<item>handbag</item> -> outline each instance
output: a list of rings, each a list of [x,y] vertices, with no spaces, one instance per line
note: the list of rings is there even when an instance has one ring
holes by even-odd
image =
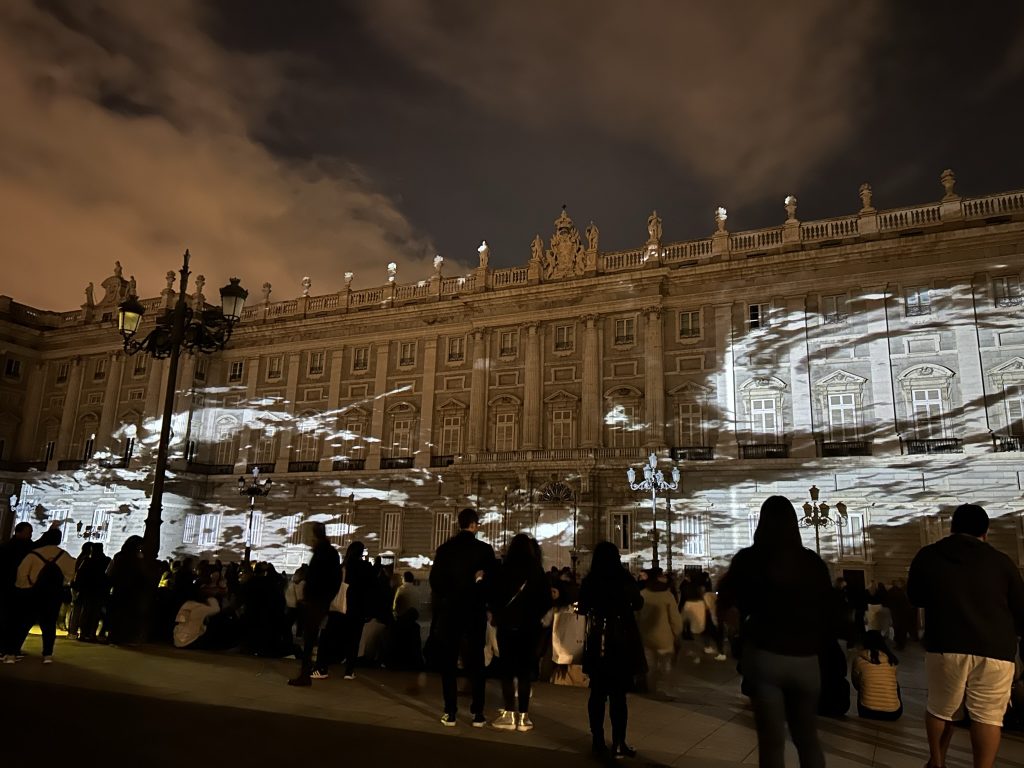
[[[329,611],[344,614],[347,612],[347,594],[349,586],[345,579],[345,569],[342,567],[342,578],[340,586],[329,607]]]
[[[555,664],[570,665],[577,665],[582,663],[584,647],[586,636],[586,620],[570,609],[558,611],[554,615],[552,629],[552,659]]]

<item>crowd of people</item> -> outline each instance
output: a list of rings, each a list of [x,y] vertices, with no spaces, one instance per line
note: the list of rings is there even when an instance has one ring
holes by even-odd
[[[477,538],[479,516],[471,507],[458,514],[459,532],[436,550],[427,592],[408,571],[398,578],[391,566],[370,559],[363,543],[354,540],[340,556],[320,522],[311,524],[311,559],[289,576],[268,563],[227,563],[187,558],[153,565],[144,559],[141,537],[131,536],[111,559],[100,543],[88,542],[77,560],[60,547],[61,530],[53,526],[33,542],[31,525],[21,522],[0,550],[0,651],[4,664],[18,663],[30,627],[40,626],[43,664],[52,664],[58,626],[78,641],[122,644],[165,640],[180,648],[233,649],[264,657],[296,656],[300,668],[288,685],[306,687],[329,676],[332,665],[343,665],[343,678],[354,679],[357,661],[402,670],[437,669],[442,678],[442,726],[458,725],[458,676],[469,679],[471,725],[524,733],[534,727],[529,712],[534,680],[589,684],[588,718],[596,756],[632,757],[637,751],[627,742],[628,692],[659,693],[673,665],[734,658],[755,716],[761,766],[782,766],[787,729],[805,768],[826,764],[816,728],[819,715],[842,716],[851,708],[851,680],[860,717],[894,721],[904,712],[896,653],[918,638],[918,608],[925,609],[928,691],[926,726],[932,768],[944,767],[954,721],[968,717],[976,767],[993,766],[1014,679],[1019,637],[1024,626],[1024,583],[1013,561],[987,544],[988,517],[981,507],[963,504],[953,515],[950,536],[919,551],[907,579],[855,589],[841,578],[832,582],[825,561],[802,544],[796,512],[787,498],[773,495],[764,502],[751,546],[737,553],[715,589],[708,572],[686,570],[680,580],[656,567],[631,575],[612,542],[597,543],[587,576],[579,584],[571,568],[544,570],[540,544],[524,533],[514,536],[500,561],[491,546]],[[500,677],[502,705],[491,720],[485,713],[485,677]],[[426,644],[422,643],[423,608],[432,607]],[[605,739],[606,707],[611,724],[611,745]]]

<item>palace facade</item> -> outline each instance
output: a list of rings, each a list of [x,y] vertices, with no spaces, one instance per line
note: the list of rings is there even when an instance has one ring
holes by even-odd
[[[473,504],[483,515],[482,534],[499,549],[519,530],[539,538],[549,566],[581,561],[601,538],[615,541],[635,567],[650,564],[656,547],[663,566],[721,569],[737,549],[749,545],[761,502],[770,494],[786,494],[799,509],[813,484],[833,510],[845,504],[844,524],[818,529],[821,555],[856,581],[902,577],[917,548],[946,534],[951,510],[964,500],[984,504],[993,519],[993,543],[1024,564],[1021,479],[1024,442],[1024,191],[962,198],[947,170],[938,203],[878,211],[865,184],[857,214],[802,223],[795,198],[786,198],[782,225],[757,231],[729,233],[725,209],[718,209],[710,238],[664,244],[660,217],[651,214],[644,244],[626,252],[603,252],[593,223],[581,234],[564,209],[548,239],[535,238],[526,266],[492,270],[486,243],[472,274],[446,277],[440,257],[430,278],[403,284],[390,266],[386,285],[331,293],[272,301],[270,285],[250,301],[225,351],[182,358],[160,542],[162,555],[237,558],[249,539],[257,557],[291,569],[306,557],[303,522],[322,519],[339,546],[357,538],[401,568],[427,569],[436,546],[452,533],[458,509]],[[144,528],[168,363],[123,353],[116,325],[117,306],[134,288],[118,267],[102,285],[104,296],[70,312],[44,312],[0,297],[0,477],[5,497],[16,496],[3,522],[5,535],[16,520],[62,520],[69,550],[96,539],[113,549]],[[652,495],[629,487],[625,470],[641,468],[652,452],[665,475],[680,467],[679,489]],[[249,527],[249,499],[239,494],[238,479],[255,468],[274,480],[270,496],[259,499]],[[171,273],[162,295],[142,301],[148,310],[142,333],[176,298]],[[188,300],[204,307],[202,281]],[[808,526],[805,541],[815,547],[815,527]]]

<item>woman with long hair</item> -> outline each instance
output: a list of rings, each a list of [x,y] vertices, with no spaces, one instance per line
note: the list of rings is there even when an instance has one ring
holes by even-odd
[[[520,533],[512,539],[495,579],[489,599],[492,622],[496,629],[504,706],[491,725],[500,730],[529,731],[534,727],[528,715],[532,678],[536,671],[542,620],[552,603],[550,588],[541,563],[538,550],[526,534]]]
[[[796,513],[790,501],[782,496],[771,496],[763,503],[753,545],[738,552],[719,586],[719,602],[738,608],[742,646],[742,674],[754,708],[761,768],[784,767],[785,732],[787,724],[802,768],[821,768],[826,764],[817,733],[817,709],[821,682],[818,655],[829,630],[829,602],[831,586],[828,570],[819,555],[803,546]]]
[[[643,606],[644,601],[636,582],[622,565],[618,548],[609,541],[601,541],[594,549],[590,570],[580,586],[579,612],[587,617],[587,628],[582,665],[591,682],[588,706],[589,721],[595,755],[606,756],[608,752],[604,734],[605,704],[607,700],[612,728],[612,753],[617,757],[633,757],[637,752],[625,742],[628,714],[626,696],[636,676],[647,672],[642,641],[634,613]]]
[[[892,721],[901,718],[903,707],[897,673],[898,659],[888,646],[882,633],[872,630],[865,634],[864,648],[853,660],[851,674],[853,683],[858,692],[858,713],[861,718]]]
[[[342,626],[342,644],[341,649],[345,659],[345,679],[355,679],[355,666],[365,623],[371,615],[375,583],[372,567],[365,556],[365,547],[361,541],[353,541],[347,548],[342,565],[342,579],[346,586],[344,619]]]

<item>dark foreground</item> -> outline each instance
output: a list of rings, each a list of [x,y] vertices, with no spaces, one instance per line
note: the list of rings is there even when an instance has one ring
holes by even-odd
[[[176,768],[192,765],[233,766],[356,766],[388,765],[403,768],[422,766],[485,766],[489,768],[561,768],[597,765],[588,755],[459,737],[460,730],[471,730],[467,723],[433,734],[223,706],[216,706],[7,679],[0,686],[3,744],[0,748],[0,766],[82,766]],[[640,757],[627,763],[637,768],[651,764]],[[396,717],[402,717],[401,708],[396,707]]]

